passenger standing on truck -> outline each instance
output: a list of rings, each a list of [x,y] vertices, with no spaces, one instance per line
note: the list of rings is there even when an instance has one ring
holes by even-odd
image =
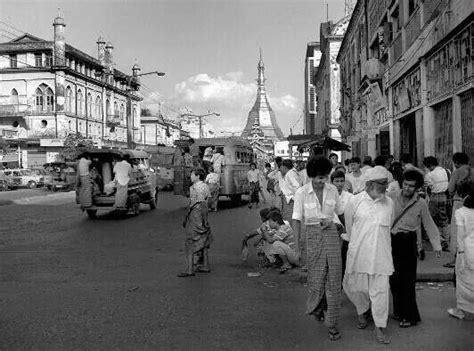
[[[220,181],[220,177],[216,172],[215,174],[214,170],[212,166],[209,167],[209,172],[206,177],[204,182],[208,185],[210,193],[209,203],[209,207],[210,211],[214,211],[217,212],[217,208],[219,195]]]
[[[210,172],[210,168],[212,165],[213,148],[210,146],[205,149],[203,157],[203,167],[206,172]]]
[[[79,199],[82,208],[86,208],[92,206],[92,190],[90,172],[89,168],[92,162],[88,154],[83,154],[81,158],[79,159],[78,164],[78,169],[76,182],[78,187]]]
[[[208,186],[204,183],[205,177],[205,172],[203,168],[195,168],[191,174],[191,180],[193,184],[190,189],[190,200],[189,209],[183,224],[186,229],[185,251],[186,259],[186,270],[176,276],[185,278],[195,275],[194,271],[202,273],[210,273],[208,253],[212,239],[211,232],[208,220],[208,199],[210,195]],[[198,267],[194,267],[194,255],[202,256],[202,265]]]
[[[115,176],[114,180],[116,188],[115,201],[114,207],[122,209],[127,207],[126,206],[128,194],[128,186],[130,179],[132,168],[129,162],[124,159],[119,157],[115,157],[115,164],[113,170]]]
[[[222,166],[224,163],[224,152],[222,147],[217,147],[215,150],[215,152],[212,158],[213,167],[215,172],[220,176],[222,170]]]

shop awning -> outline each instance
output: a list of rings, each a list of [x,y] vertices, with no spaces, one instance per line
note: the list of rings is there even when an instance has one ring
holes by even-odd
[[[350,146],[332,138],[328,136],[322,135],[291,135],[288,137],[289,145],[292,146],[298,146],[298,149],[306,148],[310,148],[314,146],[318,146],[325,149],[329,149],[335,151],[351,151]]]

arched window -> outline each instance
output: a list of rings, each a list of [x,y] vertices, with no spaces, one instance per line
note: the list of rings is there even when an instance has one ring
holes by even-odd
[[[115,100],[114,105],[114,117],[118,117],[119,115],[118,103]]]
[[[77,92],[77,115],[82,116],[84,111],[83,112],[84,101],[84,97],[81,89],[80,88]]]
[[[35,92],[35,101],[36,111],[41,112],[43,111],[44,102],[43,91],[38,87]]]
[[[92,118],[94,109],[93,106],[93,99],[91,94],[89,92],[87,96],[87,102],[88,104],[87,109],[88,107],[87,116]]]
[[[123,102],[120,107],[120,119],[124,121],[125,124],[125,118],[124,120],[125,114],[125,108]]]
[[[12,89],[11,91],[10,98],[10,104],[18,106],[19,104],[19,102],[18,93],[16,89]]]
[[[54,109],[54,94],[51,88],[47,88],[46,91],[46,111],[49,112],[53,111]]]
[[[54,94],[53,90],[43,83],[35,90],[35,103],[36,111],[39,112],[50,112],[54,110]]]
[[[67,86],[66,91],[66,101],[65,108],[66,112],[72,112],[73,110],[73,97],[72,90],[70,86]]]
[[[102,117],[102,108],[100,96],[98,96],[96,97],[95,106],[95,116],[97,119],[101,119]]]
[[[110,102],[107,98],[106,103],[106,116],[108,119],[111,114],[110,107]]]

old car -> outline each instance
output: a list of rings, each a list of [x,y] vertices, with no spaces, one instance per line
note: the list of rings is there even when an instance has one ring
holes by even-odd
[[[32,189],[38,187],[42,187],[44,184],[44,178],[42,175],[31,169],[7,169],[3,171],[3,175],[4,174],[8,177],[10,177],[17,187],[24,187]]]
[[[76,181],[76,162],[54,162],[52,163],[48,163],[43,166],[44,167],[42,171],[45,173],[44,177],[44,181],[45,185],[49,190],[58,191],[69,191],[74,189]]]
[[[157,207],[158,195],[158,188],[156,180],[156,174],[149,164],[150,155],[146,151],[128,150],[118,150],[96,149],[79,155],[79,159],[84,156],[90,157],[92,162],[90,166],[91,172],[95,175],[91,175],[92,197],[92,206],[85,206],[78,192],[76,198],[76,202],[81,205],[81,209],[87,213],[90,218],[95,218],[98,210],[103,210],[107,211],[116,210],[120,212],[129,213],[136,215],[140,213],[140,204],[148,204],[152,210]],[[109,192],[110,186],[114,184],[114,177],[113,173],[114,161],[117,158],[123,159],[131,164],[132,169],[128,186],[128,193],[125,211],[115,206],[115,197],[114,193]]]

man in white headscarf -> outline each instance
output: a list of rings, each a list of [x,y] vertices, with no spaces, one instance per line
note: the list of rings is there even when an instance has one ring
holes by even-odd
[[[368,324],[368,316],[372,315],[375,326],[375,336],[378,343],[386,344],[390,342],[383,330],[387,325],[389,306],[389,278],[394,270],[392,256],[390,230],[393,219],[393,201],[384,195],[388,184],[387,173],[379,169],[372,168],[365,171],[366,183],[366,189],[350,199],[345,208],[345,219],[346,229],[349,240],[346,269],[343,283],[343,287],[346,294],[356,307],[359,318],[358,329],[365,329]]]

